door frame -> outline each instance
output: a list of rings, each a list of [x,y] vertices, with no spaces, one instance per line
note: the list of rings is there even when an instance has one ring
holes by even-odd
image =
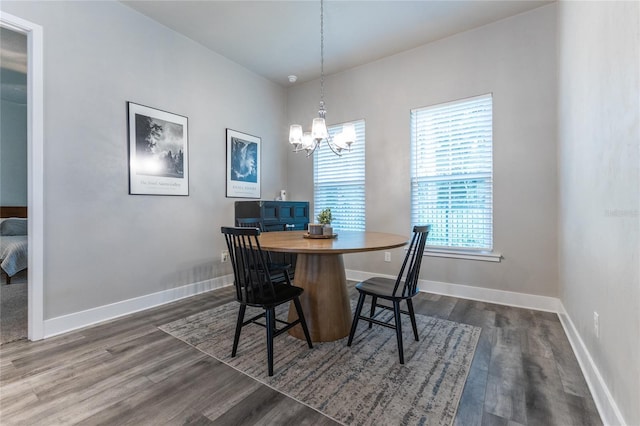
[[[27,163],[28,235],[28,340],[39,340],[44,338],[44,200],[44,85],[43,62],[43,31],[41,26],[4,12],[0,11],[0,26],[27,35],[27,116]]]

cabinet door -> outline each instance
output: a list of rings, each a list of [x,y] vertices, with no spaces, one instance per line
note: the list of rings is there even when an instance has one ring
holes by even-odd
[[[295,221],[304,222],[309,222],[309,214],[308,209],[309,211],[308,203],[297,203],[292,206],[293,210],[292,212],[292,216]]]
[[[285,230],[304,230],[309,221],[308,216],[308,202],[282,202],[278,204],[278,216],[280,223],[284,225]]]
[[[293,204],[289,204],[281,203],[278,207],[278,216],[280,221],[285,222],[289,222],[293,220],[294,216],[295,208]]]
[[[287,222],[295,221],[296,222],[308,222],[309,218],[308,209],[308,203],[304,202],[283,202],[278,204],[278,216],[279,220]]]
[[[262,206],[262,218],[265,228],[270,224],[279,222],[279,218],[278,207],[275,203],[269,203],[265,202]]]

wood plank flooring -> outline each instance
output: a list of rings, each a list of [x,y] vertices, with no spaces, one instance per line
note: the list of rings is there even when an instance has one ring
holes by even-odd
[[[186,424],[201,425],[333,425],[337,423],[308,407],[285,396],[158,330],[157,326],[234,300],[232,289],[228,287],[39,342],[18,341],[0,346],[0,424],[5,425],[134,425]],[[601,421],[569,343],[555,314],[528,310],[429,294],[421,294],[414,299],[415,312],[483,327],[482,333],[456,418],[455,425],[600,425]],[[355,297],[354,290],[350,286],[350,296]]]

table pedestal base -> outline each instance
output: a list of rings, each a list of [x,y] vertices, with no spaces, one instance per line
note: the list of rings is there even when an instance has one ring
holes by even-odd
[[[297,255],[294,285],[303,288],[304,292],[300,298],[301,303],[312,341],[319,342],[334,341],[349,335],[352,318],[352,314],[348,295],[346,278],[342,254],[301,254]],[[291,335],[300,339],[305,339],[301,326],[297,325],[289,331]],[[288,317],[290,322],[298,318],[295,308],[291,304]]]

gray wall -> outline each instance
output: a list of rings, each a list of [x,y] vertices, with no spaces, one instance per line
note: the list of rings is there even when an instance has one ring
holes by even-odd
[[[233,199],[225,198],[225,128],[232,128],[262,137],[262,193],[264,198],[273,198],[286,181],[285,146],[281,143],[285,109],[283,89],[117,2],[3,2],[2,10],[43,26],[44,35],[45,105],[45,171],[44,299],[46,319],[225,275],[232,272],[218,262],[224,245],[219,226],[233,222]],[[190,196],[182,197],[128,195],[126,101],[131,101],[186,116],[189,120]]]
[[[27,206],[27,108],[26,104],[4,99],[1,99],[0,112],[0,206]]]
[[[328,123],[335,123],[362,118],[366,119],[366,229],[408,234],[410,229],[410,109],[492,92],[494,105],[494,247],[505,256],[501,263],[435,258],[427,258],[421,279],[557,297],[557,281],[556,62],[556,5],[551,5],[460,34],[326,78],[325,85]],[[288,90],[289,122],[309,124],[317,109],[319,85],[318,81]],[[313,199],[312,161],[299,154],[290,153],[288,159],[289,176],[288,189],[295,197]],[[393,263],[383,263],[383,253],[345,256],[346,268],[365,271],[392,274],[397,272],[402,253],[400,249],[393,252]],[[331,40],[327,37],[326,50],[331,51]]]
[[[0,91],[0,206],[27,206],[27,103],[26,99],[27,87],[26,61],[27,53],[27,36],[6,28],[0,28],[0,81],[2,87]]]
[[[25,35],[6,28],[0,28],[0,81],[2,85],[0,92],[0,206],[27,206],[27,109],[26,100],[27,86],[26,65],[27,39]]]
[[[559,17],[559,96],[560,268],[560,298],[628,425],[640,424],[640,113],[640,2],[561,2]],[[600,338],[596,337],[593,324],[593,311],[599,312]]]

